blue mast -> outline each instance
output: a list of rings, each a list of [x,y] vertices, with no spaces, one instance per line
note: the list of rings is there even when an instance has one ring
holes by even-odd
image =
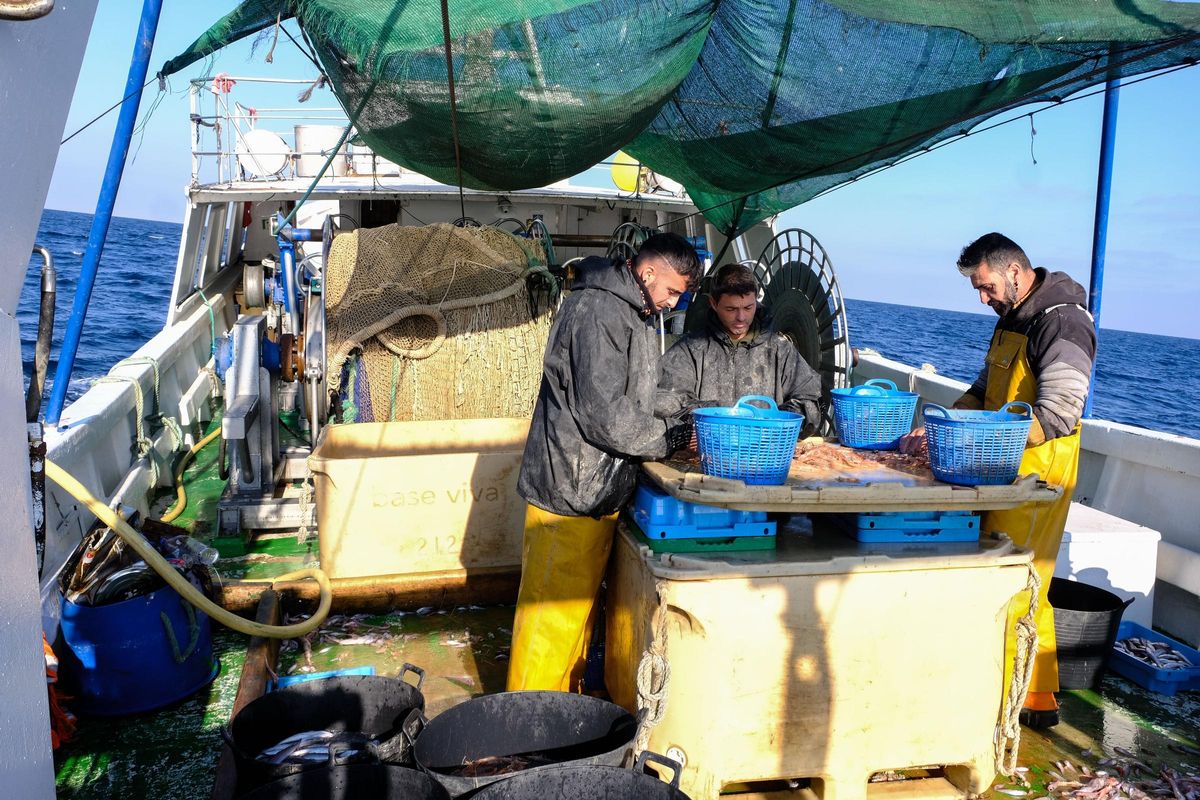
[[[1099,159],[1090,280],[1088,298],[1088,307],[1093,317],[1096,334],[1099,340],[1104,270],[1113,158],[1115,147],[1116,124],[1119,99],[1117,79],[1111,78],[1107,81],[1104,97],[1102,132]],[[1095,361],[1093,361],[1088,394],[1084,410],[1084,417],[1092,417],[1092,403],[1095,392]]]
[[[126,82],[125,93],[113,139],[75,295],[72,311],[67,323],[45,419],[48,425],[57,425],[61,416],[96,275],[122,177],[123,170],[138,112],[163,0],[144,0],[138,32]]]

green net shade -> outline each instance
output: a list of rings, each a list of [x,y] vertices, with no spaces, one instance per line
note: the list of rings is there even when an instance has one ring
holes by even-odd
[[[595,0],[591,2],[451,0],[448,5],[463,184],[474,189],[511,190],[541,186],[572,176],[623,148],[657,172],[679,181],[713,224],[731,234],[890,162],[966,131],[985,118],[1023,104],[1057,99],[1106,80],[1193,62],[1200,56],[1200,3],[1147,0],[938,0],[934,3],[899,0]],[[238,39],[293,16],[307,35],[337,95],[365,142],[382,156],[441,182],[457,184],[441,3],[434,0],[247,0],[162,68],[171,74]]]

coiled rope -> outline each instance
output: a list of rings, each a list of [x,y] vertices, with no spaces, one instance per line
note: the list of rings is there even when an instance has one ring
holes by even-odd
[[[638,729],[635,739],[635,753],[639,754],[648,748],[651,731],[665,717],[671,672],[670,664],[666,656],[667,628],[667,605],[662,599],[662,592],[656,592],[659,602],[651,624],[653,636],[650,646],[643,654],[637,669],[637,693],[639,713]]]
[[[1039,604],[1039,594],[1042,582],[1031,561],[1027,566],[1028,570],[1026,589],[1029,593],[1029,603],[1026,613],[1016,622],[1016,646],[1014,656],[1014,668],[1002,710],[995,743],[995,760],[998,771],[1008,778],[1015,774],[1021,734],[1019,716],[1029,689],[1038,645],[1036,614]]]

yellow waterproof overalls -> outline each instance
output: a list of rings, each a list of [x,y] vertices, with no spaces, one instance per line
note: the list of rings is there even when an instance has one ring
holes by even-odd
[[[580,691],[588,642],[592,629],[597,596],[606,568],[616,528],[616,514],[601,518],[560,516],[529,504],[525,522],[522,559],[522,574],[514,623],[507,684],[508,691],[535,690]]]
[[[983,532],[1004,532],[1018,545],[1033,551],[1035,569],[1041,580],[1037,618],[1038,645],[1029,692],[1056,692],[1059,688],[1053,611],[1046,600],[1076,480],[1079,451],[1079,426],[1071,434],[1026,447],[1020,466],[1020,474],[1037,473],[1044,481],[1064,488],[1061,496],[1051,504],[1026,504],[1014,509],[985,512],[982,522]],[[1021,401],[1034,405],[1037,387],[1027,356],[1027,337],[1017,332],[996,330],[985,360],[988,370],[984,406],[985,410],[998,410],[1008,402]],[[1010,603],[1006,649],[1004,686],[1008,687],[1012,669],[1012,658],[1016,649],[1016,622],[1028,609],[1028,593],[1023,592]]]

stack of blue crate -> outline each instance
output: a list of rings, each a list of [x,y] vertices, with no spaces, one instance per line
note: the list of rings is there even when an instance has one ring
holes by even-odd
[[[966,511],[906,511],[902,512],[841,514],[834,515],[841,526],[860,543],[955,542],[967,542],[978,541],[980,533],[978,512]]]
[[[677,500],[659,489],[648,485],[639,485],[630,507],[630,515],[643,542],[655,552],[715,552],[774,549],[776,540],[776,522],[768,521],[766,512],[738,511]]]

